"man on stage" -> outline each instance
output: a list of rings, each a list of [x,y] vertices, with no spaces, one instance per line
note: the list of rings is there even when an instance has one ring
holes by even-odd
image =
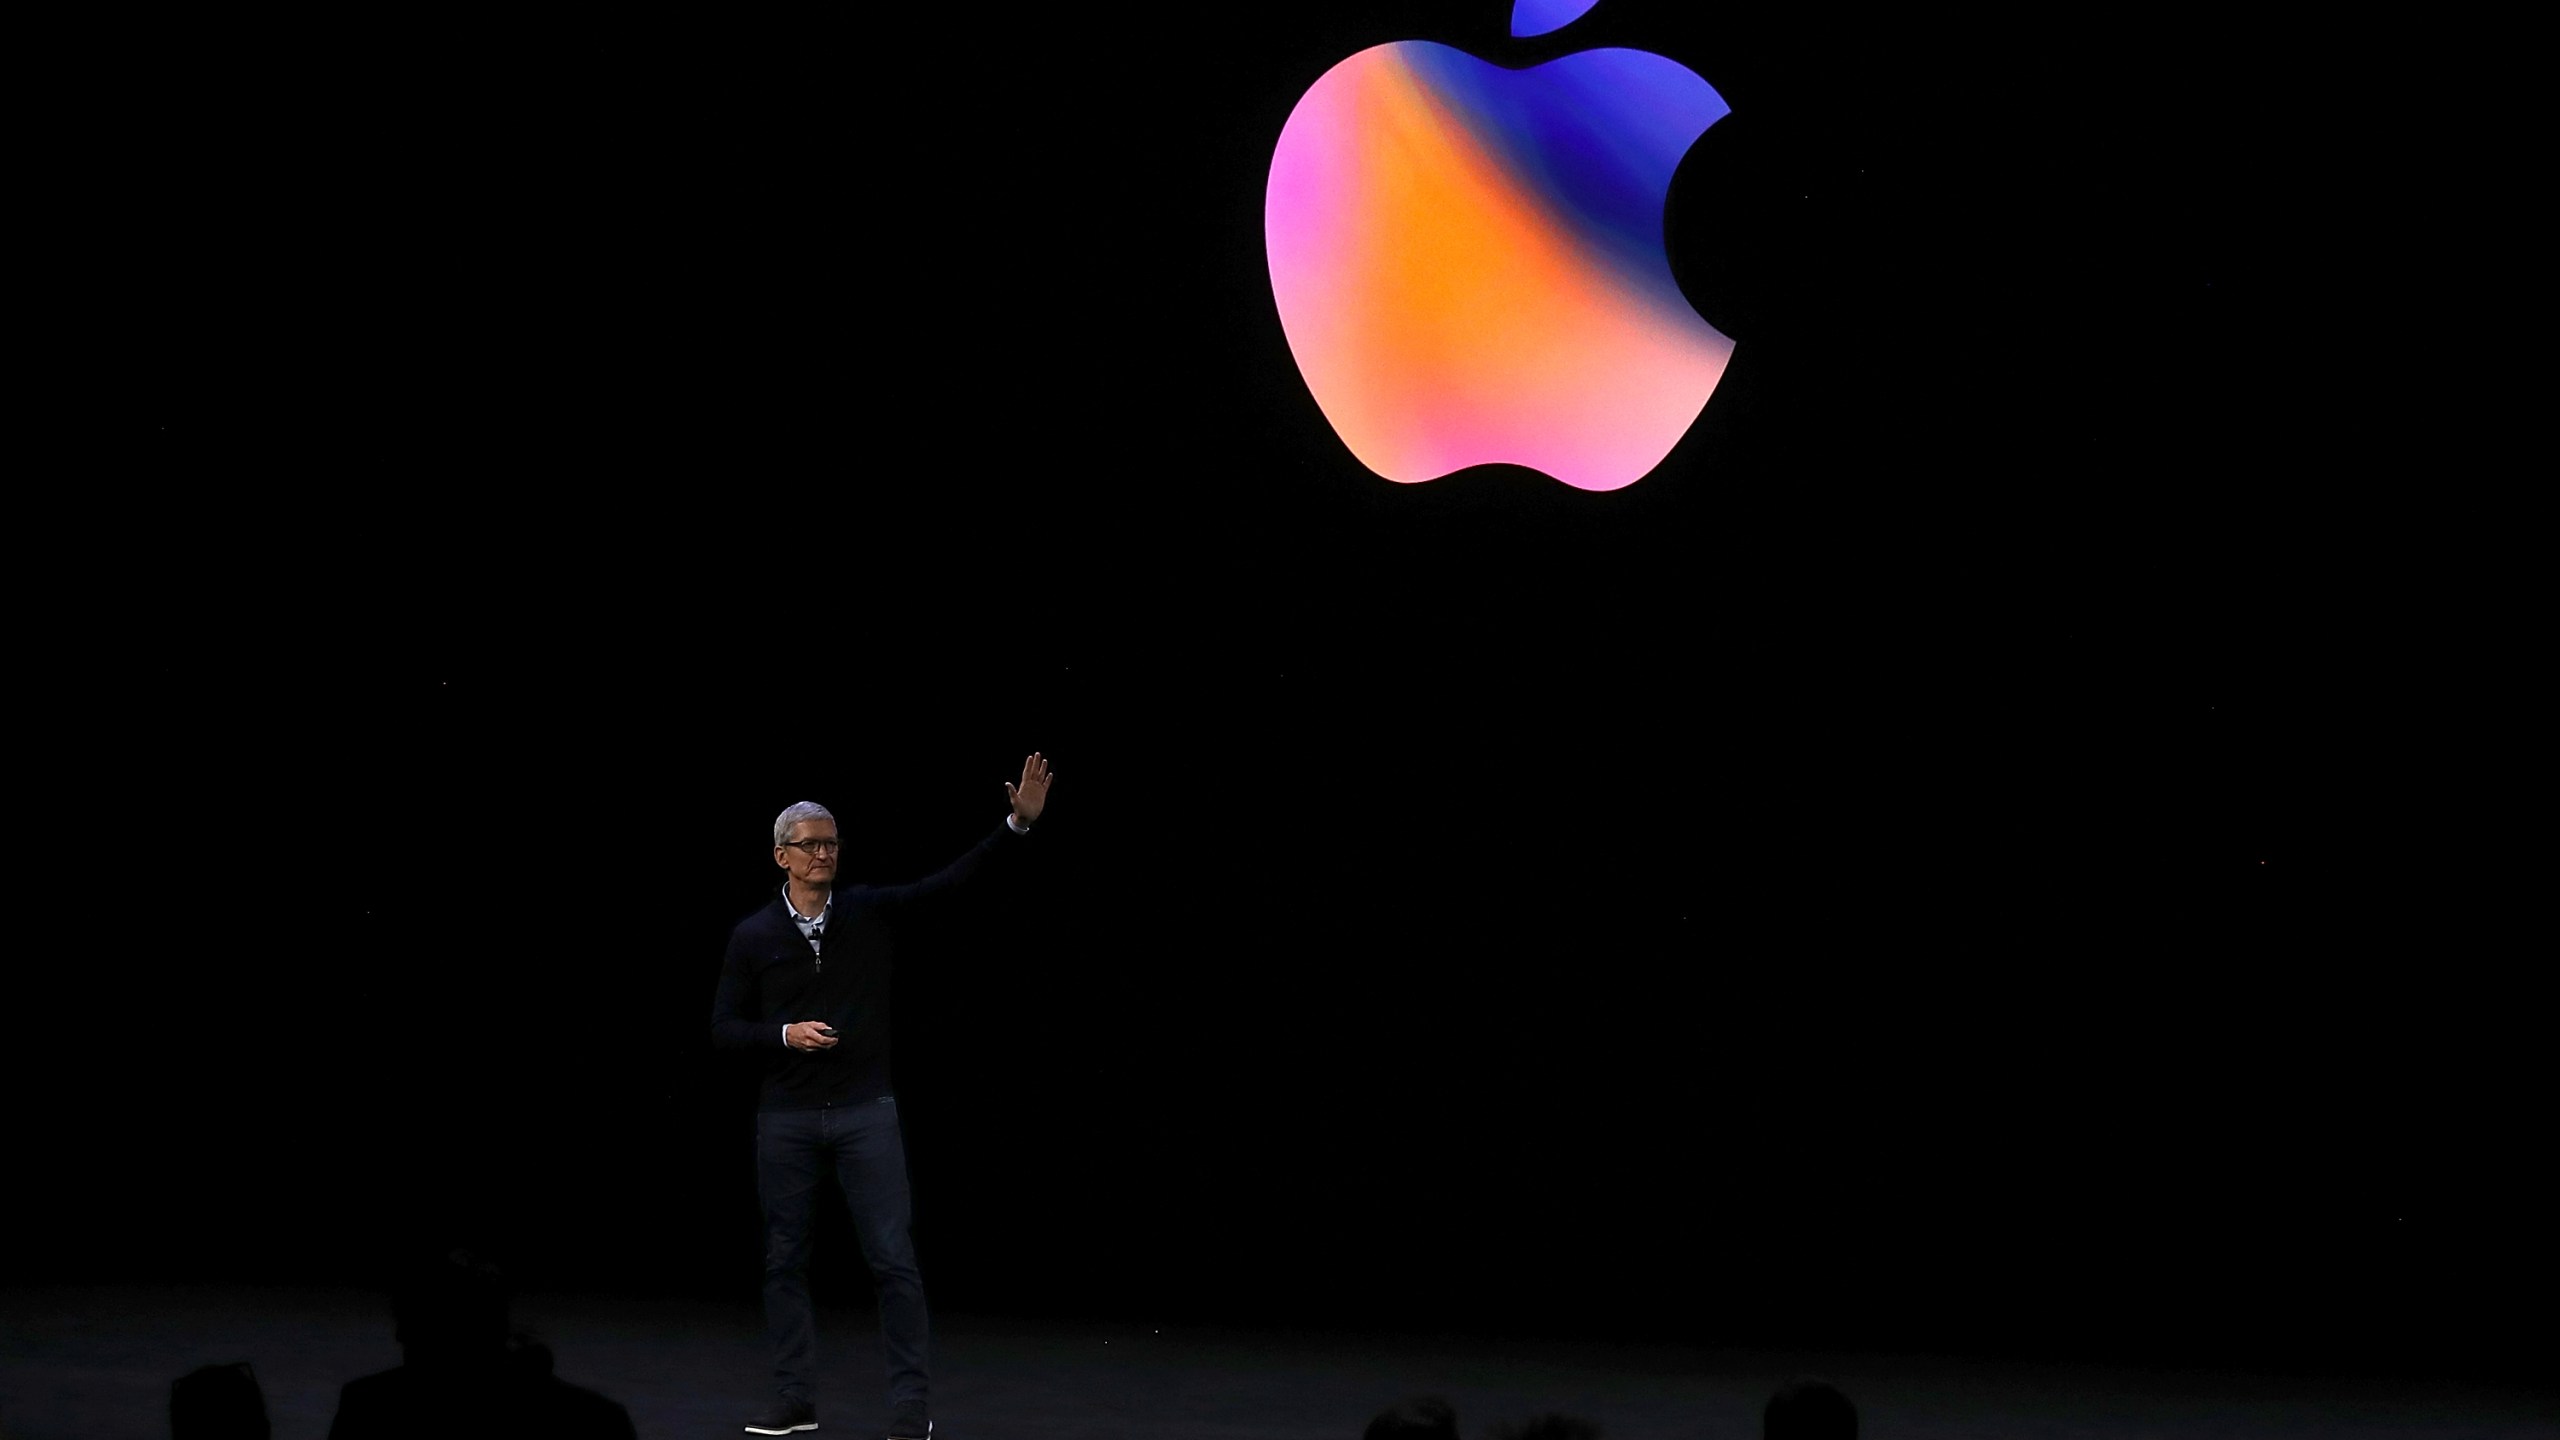
[[[904,1150],[890,1074],[889,1011],[895,928],[901,916],[953,893],[987,866],[1022,846],[1042,811],[1052,778],[1042,755],[1027,757],[1004,823],[943,871],[913,884],[892,887],[838,886],[839,831],[829,811],[809,801],[790,806],[775,821],[773,858],[788,876],[775,899],[738,923],[728,943],[714,1004],[712,1034],[719,1048],[769,1051],[757,1115],[758,1186],[767,1226],[763,1292],[769,1339],[774,1351],[777,1404],[744,1427],[752,1435],[780,1435],[815,1430],[815,1320],[807,1283],[810,1230],[824,1175],[833,1168],[875,1285],[889,1376],[890,1440],[924,1440],[929,1434],[929,1334],[926,1304],[909,1231],[910,1202]]]

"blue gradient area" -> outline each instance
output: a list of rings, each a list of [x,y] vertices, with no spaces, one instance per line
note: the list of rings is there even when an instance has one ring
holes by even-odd
[[[1511,17],[1511,34],[1513,38],[1525,38],[1545,34],[1560,28],[1593,9],[1599,0],[1516,0]]]
[[[1409,51],[1412,72],[1516,183],[1524,197],[1627,280],[1677,301],[1664,247],[1663,204],[1672,176],[1694,141],[1731,109],[1704,79],[1667,57],[1629,49],[1585,50],[1527,70],[1505,70],[1450,47],[1418,41]]]

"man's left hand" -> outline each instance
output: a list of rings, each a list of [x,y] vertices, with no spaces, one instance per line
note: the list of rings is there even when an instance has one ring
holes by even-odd
[[[1052,778],[1047,762],[1041,754],[1035,752],[1025,760],[1020,781],[1006,784],[1015,819],[1026,829],[1033,824],[1043,810]]]

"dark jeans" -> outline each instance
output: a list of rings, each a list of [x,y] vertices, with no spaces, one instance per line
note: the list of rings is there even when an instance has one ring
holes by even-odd
[[[778,1391],[786,1400],[813,1401],[816,1336],[807,1276],[814,1206],[830,1165],[844,1194],[875,1288],[887,1362],[892,1423],[920,1422],[927,1416],[929,1327],[924,1295],[910,1232],[910,1195],[902,1136],[893,1098],[821,1109],[763,1112],[757,1118],[758,1181],[767,1227],[763,1295]]]

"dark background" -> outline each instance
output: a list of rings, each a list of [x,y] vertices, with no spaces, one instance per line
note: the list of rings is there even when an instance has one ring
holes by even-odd
[[[2425,667],[2427,368],[2385,364],[2378,328],[2424,329],[2424,281],[2382,263],[2416,201],[2387,116],[2339,139],[2359,73],[2304,38],[2198,10],[1987,25],[1613,0],[1554,37],[1508,41],[1502,4],[1429,2],[1043,16],[958,4],[829,31],[657,25],[126,33],[84,52],[75,300],[96,315],[71,363],[104,397],[64,514],[20,542],[63,575],[27,641],[51,850],[19,1045],[20,1276],[370,1280],[401,1243],[458,1233],[541,1286],[748,1297],[757,1265],[748,1072],[707,1050],[704,1021],[725,929],[769,892],[771,815],[813,797],[843,819],[857,877],[921,875],[983,834],[1031,748],[1061,775],[1033,867],[915,939],[896,1023],[921,1244],[940,1307],[1025,1315],[2328,1361],[2537,1353],[2552,1251],[2526,1213],[2526,1022],[2455,836],[2421,817],[2451,779]],[[1296,379],[1262,269],[1261,180],[1288,108],[1338,58],[1417,36],[1518,65],[1605,43],[1648,47],[1698,69],[1733,106],[1682,168],[1665,220],[1677,276],[1738,351],[1705,415],[1654,475],[1597,496],[1504,466],[1398,487],[1356,465]],[[824,1231],[822,1291],[862,1292],[850,1235]]]

